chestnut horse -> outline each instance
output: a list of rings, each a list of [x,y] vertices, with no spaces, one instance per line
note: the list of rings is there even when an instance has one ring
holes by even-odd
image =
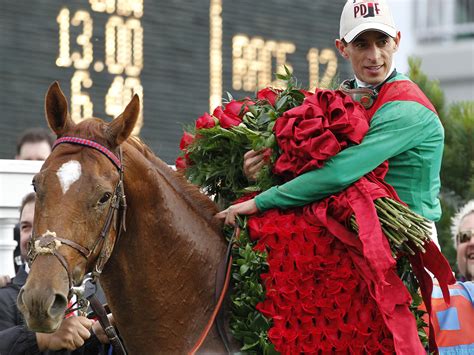
[[[96,148],[67,142],[56,146],[33,181],[37,195],[34,224],[33,240],[36,244],[49,237],[49,243],[43,243],[50,251],[37,253],[25,285],[18,296],[18,305],[30,329],[41,332],[51,332],[58,328],[63,318],[71,286],[80,284],[84,276],[95,268],[102,249],[111,252],[100,279],[119,332],[129,354],[185,353],[193,347],[207,323],[214,309],[216,271],[225,253],[226,243],[220,232],[220,225],[213,217],[217,210],[215,204],[152,153],[150,149],[136,139],[129,137],[139,115],[139,98],[135,95],[122,114],[109,123],[93,117],[76,125],[68,115],[67,101],[58,84],[53,83],[46,94],[45,110],[48,123],[58,138],[73,137],[92,142],[113,156],[108,156]],[[110,231],[103,241],[99,236],[108,219],[107,215],[120,179],[117,158],[123,152],[123,183],[127,206],[125,229],[118,239],[117,214],[112,219]],[[214,326],[199,351],[207,353],[224,353],[225,349]]]

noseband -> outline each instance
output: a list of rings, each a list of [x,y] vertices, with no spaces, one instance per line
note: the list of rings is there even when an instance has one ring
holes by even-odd
[[[91,247],[87,248],[73,241],[58,237],[55,232],[47,231],[42,235],[37,237],[33,236],[29,244],[28,257],[30,265],[38,255],[52,254],[57,258],[66,271],[69,279],[69,290],[72,290],[74,283],[71,271],[66,259],[58,250],[61,245],[66,245],[78,251],[88,262],[98,245],[102,242],[100,253],[92,272],[93,279],[97,279],[100,275],[104,267],[112,252],[115,243],[119,238],[122,232],[126,230],[125,219],[127,205],[125,197],[123,179],[122,151],[120,147],[118,156],[102,145],[90,140],[73,137],[63,137],[55,141],[53,146],[53,150],[60,144],[66,143],[80,145],[92,148],[97,150],[107,157],[115,166],[118,170],[119,174],[119,180],[115,188],[110,204],[105,223],[99,235]],[[111,241],[110,230],[115,216],[117,235],[115,241]]]

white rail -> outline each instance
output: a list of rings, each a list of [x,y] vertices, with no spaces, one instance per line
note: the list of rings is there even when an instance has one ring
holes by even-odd
[[[31,184],[32,177],[39,171],[43,163],[42,161],[4,160],[0,160],[0,275],[10,275],[11,277],[15,276],[13,258],[13,253],[16,246],[13,235],[13,229],[15,225],[19,220],[19,209],[23,197],[28,193],[33,191]]]

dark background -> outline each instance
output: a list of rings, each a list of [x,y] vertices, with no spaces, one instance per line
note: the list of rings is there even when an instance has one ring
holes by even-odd
[[[144,91],[144,125],[139,135],[165,162],[173,163],[178,153],[178,146],[184,124],[189,124],[209,109],[209,1],[199,0],[144,0],[144,15],[140,19],[144,32],[144,66],[140,78]],[[37,126],[46,127],[43,109],[45,92],[52,81],[58,80],[68,99],[70,95],[71,79],[76,69],[55,66],[59,48],[57,15],[62,8],[67,7],[73,15],[79,8],[87,11],[93,19],[93,38],[94,62],[98,60],[104,61],[104,29],[110,14],[93,11],[88,0],[16,0],[0,0],[0,129],[3,137],[0,141],[0,159],[14,159],[16,139],[24,129]],[[306,56],[310,47],[334,49],[334,39],[338,37],[339,17],[344,1],[310,0],[289,1],[285,0],[222,0],[223,36],[223,97],[228,90],[235,97],[252,96],[255,92],[235,92],[232,88],[232,37],[240,33],[250,37],[259,36],[267,40],[294,42],[297,51],[287,57],[294,69],[295,75],[304,86],[308,87],[308,64]],[[106,71],[96,72],[91,66],[88,70],[94,86],[82,90],[90,94],[94,107],[94,116],[109,120],[113,118],[105,114],[105,96],[114,76]],[[348,65],[338,56],[338,77],[345,78],[350,74]],[[71,52],[80,28],[71,26]]]

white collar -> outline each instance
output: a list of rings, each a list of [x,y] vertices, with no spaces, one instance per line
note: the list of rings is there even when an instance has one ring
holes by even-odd
[[[357,78],[358,77],[354,75],[355,80],[358,88],[364,88],[366,87],[373,88],[378,85],[372,85],[364,82]],[[395,61],[392,61],[392,63],[391,67],[386,76],[381,82],[382,83],[390,76],[395,69]]]

